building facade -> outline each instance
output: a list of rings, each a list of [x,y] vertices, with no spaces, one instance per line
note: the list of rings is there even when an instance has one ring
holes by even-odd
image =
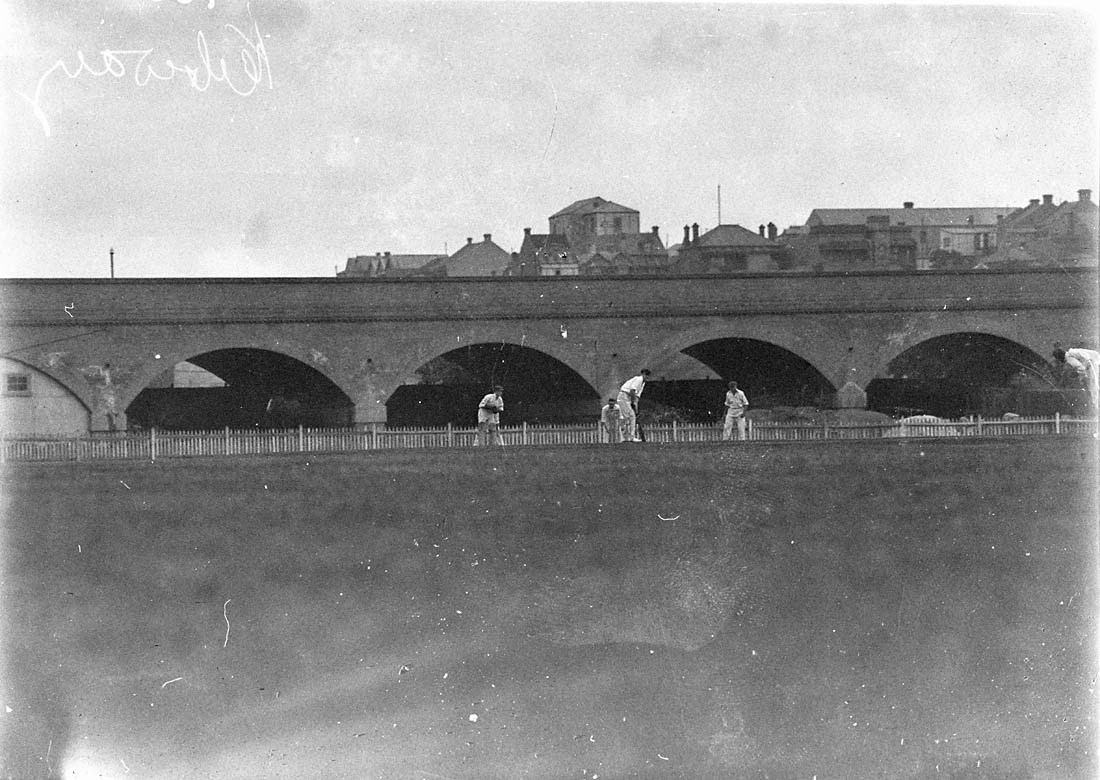
[[[985,267],[1096,266],[1098,254],[1098,234],[1100,230],[1100,209],[1091,199],[1092,190],[1080,189],[1076,200],[1054,204],[1053,195],[1044,195],[1041,201],[1033,198],[1027,206],[1013,212],[1004,218],[998,227],[998,249],[986,260]]]
[[[774,238],[774,225],[770,239],[764,226],[756,233],[739,225],[731,224],[719,225],[700,235],[698,223],[684,229],[684,240],[678,247],[675,269],[678,273],[695,274],[712,274],[766,272],[789,270],[788,250]]]
[[[358,278],[401,277],[415,275],[433,261],[446,256],[435,254],[392,254],[388,252],[379,252],[374,255],[361,255],[348,258],[345,270],[336,272],[338,278]]]
[[[507,275],[512,258],[510,254],[492,241],[492,234],[485,233],[481,242],[474,242],[473,237],[468,237],[465,245],[450,256],[437,258],[423,267],[416,275],[456,277],[501,276]]]

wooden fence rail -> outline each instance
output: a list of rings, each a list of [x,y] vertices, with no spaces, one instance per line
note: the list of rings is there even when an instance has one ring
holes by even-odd
[[[464,448],[478,446],[478,432],[472,428],[389,428],[379,424],[347,429],[315,429],[164,431],[94,433],[85,437],[20,437],[0,435],[0,462],[31,461],[147,460],[193,457],[347,452],[377,450]],[[1054,435],[1098,435],[1098,420],[1056,416],[1052,418],[1029,418],[984,420],[980,417],[949,421],[851,425],[748,421],[747,439],[752,442],[880,439],[884,438],[981,436],[986,437]],[[523,425],[500,428],[503,447],[538,445],[594,445],[608,441],[597,425]],[[712,423],[675,423],[644,426],[648,443],[700,443],[721,441],[721,427]]]

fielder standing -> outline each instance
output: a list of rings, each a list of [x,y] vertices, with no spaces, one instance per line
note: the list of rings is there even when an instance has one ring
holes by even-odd
[[[725,399],[726,414],[724,424],[722,440],[727,441],[731,440],[734,426],[738,429],[738,441],[746,439],[746,425],[745,412],[749,404],[748,400],[744,392],[738,389],[737,381],[729,381],[728,388]]]

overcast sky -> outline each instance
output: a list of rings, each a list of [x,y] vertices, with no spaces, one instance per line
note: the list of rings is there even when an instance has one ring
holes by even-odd
[[[562,3],[372,4],[335,0],[0,0],[3,97],[0,125],[0,276],[108,276],[110,247],[115,248],[117,276],[330,276],[356,254],[451,252],[488,232],[505,250],[519,250],[524,226],[546,233],[548,216],[577,199],[598,195],[640,211],[643,230],[655,225],[675,244],[685,224],[716,225],[720,184],[722,223],[801,225],[815,207],[975,206],[1018,205],[1050,192],[1058,202],[1098,188],[1097,17],[1079,5],[1020,6]]]

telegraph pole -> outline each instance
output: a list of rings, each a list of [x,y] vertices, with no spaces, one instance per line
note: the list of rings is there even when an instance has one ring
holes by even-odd
[[[115,251],[112,246],[109,253],[110,255],[110,278],[113,279],[115,278],[114,267],[114,257]]]
[[[721,226],[721,188],[720,183],[717,187],[717,224]]]

